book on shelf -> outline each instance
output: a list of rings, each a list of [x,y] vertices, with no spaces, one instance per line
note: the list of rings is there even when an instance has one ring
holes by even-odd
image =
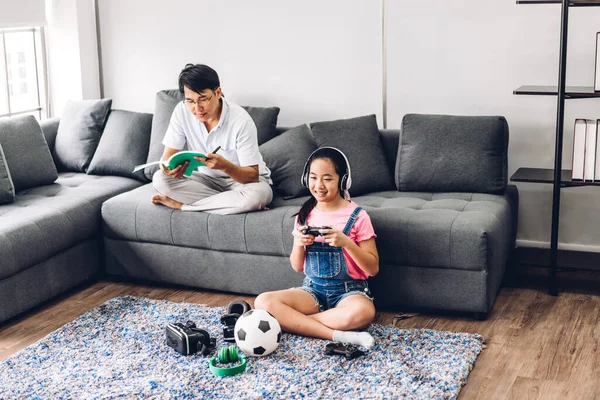
[[[595,176],[596,152],[596,144],[597,140],[596,131],[596,121],[591,119],[586,119],[586,136],[584,158],[584,181],[594,181]]]
[[[596,48],[595,67],[594,91],[600,91],[600,32],[597,32],[596,37]]]
[[[584,180],[585,152],[587,121],[584,119],[576,119],[575,122],[573,137],[573,146],[572,169],[572,180]]]

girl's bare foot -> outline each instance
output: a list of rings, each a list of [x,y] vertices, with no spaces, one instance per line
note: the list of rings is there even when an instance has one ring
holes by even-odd
[[[161,204],[170,208],[174,209],[181,210],[183,203],[177,201],[170,198],[165,195],[158,195],[158,194],[152,196],[151,200],[153,204]]]

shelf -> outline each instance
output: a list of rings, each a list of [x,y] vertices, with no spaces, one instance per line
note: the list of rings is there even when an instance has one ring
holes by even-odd
[[[511,176],[510,181],[517,182],[543,183],[550,184],[554,184],[554,173],[553,169],[533,168],[520,168]],[[561,175],[561,186],[600,186],[600,182],[571,181],[572,170],[562,170]]]
[[[565,98],[600,98],[600,91],[595,91],[593,86],[567,86],[565,92]],[[527,86],[522,86],[513,91],[513,94],[520,95],[557,95],[557,86],[541,86],[525,85]]]
[[[568,2],[570,7],[577,7],[596,6],[600,6],[600,0],[572,0]],[[517,0],[516,3],[519,4],[560,4],[563,2],[560,0]]]
[[[561,11],[560,36],[559,46],[560,61],[558,71],[558,81],[556,86],[522,86],[512,92],[517,95],[537,95],[556,96],[558,101],[556,112],[556,127],[554,168],[550,169],[528,168],[519,168],[509,180],[516,182],[530,182],[552,184],[552,211],[549,266],[548,275],[548,293],[553,296],[558,295],[557,277],[558,259],[558,246],[561,188],[579,186],[600,186],[600,182],[572,181],[572,170],[561,170],[564,136],[565,100],[580,98],[600,98],[600,92],[596,92],[593,87],[579,86],[566,86],[567,55],[569,7],[600,7],[600,0],[516,0],[516,4],[559,4]],[[564,89],[559,92],[558,88]]]

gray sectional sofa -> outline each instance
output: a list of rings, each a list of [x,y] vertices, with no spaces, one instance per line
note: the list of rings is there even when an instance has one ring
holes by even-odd
[[[102,176],[71,172],[57,172],[50,150],[54,145],[58,124],[58,120],[49,120],[43,123],[45,138],[34,116],[0,119],[0,142],[4,155],[0,154],[0,164],[9,165],[9,176],[14,183],[14,190],[3,190],[13,195],[13,201],[0,205],[0,323],[46,301],[87,280],[94,278],[104,269],[100,210],[104,201],[118,194],[141,186],[142,182],[119,176]],[[0,171],[0,181],[6,181]]]
[[[308,194],[299,179],[307,155],[319,146],[334,145],[347,154],[353,171],[352,199],[367,210],[373,222],[380,259],[380,273],[370,281],[378,308],[448,310],[485,315],[492,307],[514,248],[517,224],[518,194],[516,187],[507,184],[508,125],[503,117],[405,115],[401,129],[378,130],[374,116],[312,123],[288,129],[276,128],[278,108],[247,108],[258,127],[260,150],[273,175],[275,197],[268,210],[236,215],[224,215],[176,211],[149,202],[154,190],[149,182],[155,168],[132,174],[133,165],[157,160],[163,148],[160,142],[175,104],[181,100],[177,91],[160,91],[153,115],[107,108],[103,119],[98,103],[71,105],[80,113],[63,114],[61,120],[44,121],[40,128],[32,118],[26,118],[28,129],[37,130],[38,144],[55,170],[43,181],[23,186],[29,175],[19,158],[28,151],[26,146],[10,144],[23,128],[16,118],[0,120],[0,142],[9,174],[3,172],[0,151],[0,203],[3,179],[17,177],[12,193],[13,201],[0,205],[0,323],[43,302],[81,282],[104,274],[117,279],[139,280],[248,294],[300,285],[302,276],[291,269],[288,258],[292,245],[293,216]],[[79,132],[95,124],[98,133],[85,135]],[[5,185],[4,193],[11,197],[11,188]],[[85,139],[86,146],[72,146]]]

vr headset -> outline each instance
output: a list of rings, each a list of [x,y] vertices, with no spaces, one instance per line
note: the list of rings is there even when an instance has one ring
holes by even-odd
[[[209,333],[205,330],[197,328],[194,322],[188,320],[185,325],[178,323],[169,323],[166,327],[166,335],[167,345],[171,347],[179,353],[187,356],[199,352],[203,355],[208,355],[216,345],[216,340],[210,337]]]

